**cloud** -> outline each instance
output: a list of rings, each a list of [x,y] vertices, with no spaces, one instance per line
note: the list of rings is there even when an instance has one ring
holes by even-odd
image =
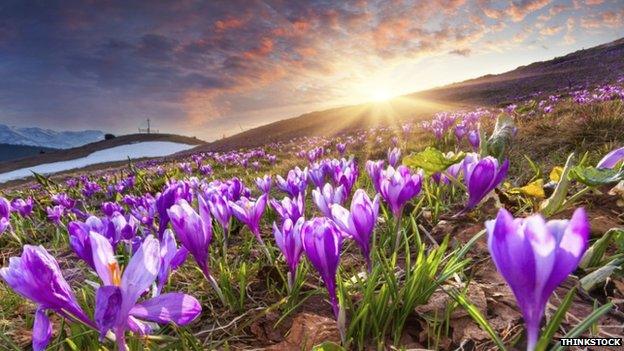
[[[552,25],[554,26],[547,26],[541,29],[540,30],[540,34],[544,35],[545,36],[551,36],[556,34],[562,31],[564,27],[563,25],[559,26],[558,26]]]
[[[568,18],[566,22],[566,33],[564,37],[564,42],[567,44],[573,44],[576,40],[574,36],[573,35],[573,30],[574,32],[576,22],[574,18]]]
[[[461,49],[455,49],[448,52],[450,54],[455,55],[462,56],[466,57],[470,55],[472,51],[468,48],[465,48]]]
[[[494,19],[510,19],[514,22],[520,22],[528,15],[536,11],[541,9],[550,4],[551,0],[533,0],[511,1],[507,7],[501,8],[495,8],[489,0],[482,0],[478,2],[484,14],[488,17]]]
[[[606,11],[593,16],[585,17],[580,18],[580,27],[587,29],[597,29],[606,27],[611,28],[615,28],[620,27],[624,25],[624,9],[618,11]]]
[[[538,31],[542,35],[535,40],[543,40],[563,30],[564,15],[558,16],[556,24],[538,27],[536,17],[561,15],[570,5],[566,2],[539,0],[508,1],[470,0],[390,1],[359,0],[351,2],[260,0],[237,0],[214,2],[184,0],[172,2],[134,1],[130,3],[119,0],[96,2],[50,0],[43,2],[7,0],[0,15],[0,47],[3,53],[3,63],[0,67],[0,103],[3,107],[3,117],[16,123],[82,126],[125,129],[134,128],[136,120],[151,116],[162,130],[191,131],[202,129],[209,135],[214,125],[236,125],[231,119],[261,116],[263,121],[281,117],[272,114],[321,108],[349,100],[356,84],[370,84],[371,76],[380,71],[414,65],[430,55],[438,57],[465,56],[486,52],[512,50]],[[578,16],[576,22],[566,26],[565,41],[572,39],[572,25],[584,28],[617,27],[622,23],[622,13],[601,5],[577,11],[582,15],[565,12],[567,19]]]

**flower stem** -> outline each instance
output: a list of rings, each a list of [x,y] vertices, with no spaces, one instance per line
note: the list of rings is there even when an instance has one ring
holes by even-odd
[[[206,268],[203,272],[206,278],[210,284],[217,294],[219,298],[224,306],[227,306],[227,302],[217,282],[208,269]]]
[[[398,251],[400,244],[401,239],[400,230],[400,226],[403,214],[403,208],[401,208],[396,220],[394,230],[395,238],[394,253],[398,252]]]

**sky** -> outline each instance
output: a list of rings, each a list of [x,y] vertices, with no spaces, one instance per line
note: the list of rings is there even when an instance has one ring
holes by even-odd
[[[210,140],[275,121],[312,111],[388,98],[492,73],[499,73],[536,61],[545,60],[624,37],[624,0],[518,0],[336,1],[237,0],[207,1],[137,1],[53,1],[3,0],[0,4],[0,123],[18,126],[34,126],[59,130],[95,129],[120,134],[134,132],[150,118],[154,128],[161,132],[178,133]]]

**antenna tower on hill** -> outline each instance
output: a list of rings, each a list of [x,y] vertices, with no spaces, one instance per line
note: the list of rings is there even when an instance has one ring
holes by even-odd
[[[150,134],[154,132],[157,133],[160,131],[156,130],[152,130],[151,127],[151,119],[149,118],[147,118],[147,128],[138,128],[139,133],[143,133]]]

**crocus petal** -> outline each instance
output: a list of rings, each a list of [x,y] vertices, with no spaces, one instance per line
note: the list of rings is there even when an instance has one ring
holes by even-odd
[[[358,234],[352,219],[351,214],[348,210],[337,204],[331,205],[331,211],[332,217],[334,221],[345,233],[351,237],[357,236]]]
[[[610,169],[612,168],[621,161],[624,160],[624,147],[621,147],[610,152],[606,155],[598,162],[597,167],[598,168],[604,169],[606,168]]]
[[[212,220],[210,210],[208,204],[202,196],[198,197],[199,210],[199,214],[201,219],[202,227],[205,238],[205,243],[209,246],[212,241]]]
[[[129,329],[133,332],[138,334],[139,335],[150,335],[153,329],[149,322],[144,322],[139,320],[135,317],[131,315],[129,315],[127,319],[127,324]]]
[[[123,298],[122,309],[121,313],[126,314],[135,304],[141,294],[147,290],[157,277],[160,266],[160,248],[158,240],[150,235],[144,241],[140,248],[132,257],[129,262],[127,267],[124,272],[121,281],[121,287]]]
[[[468,208],[472,208],[480,202],[490,190],[490,186],[496,175],[496,169],[494,164],[488,160],[484,159],[475,166],[473,170],[468,184],[469,196]]]
[[[187,257],[189,252],[185,247],[180,247],[177,251],[174,257],[172,258],[171,263],[171,269],[174,270],[176,269],[183,264]]]
[[[33,325],[32,336],[32,345],[33,351],[45,350],[51,338],[52,334],[52,327],[49,318],[47,317],[45,309],[41,307],[38,307],[35,313],[35,317]]]
[[[159,293],[162,288],[167,280],[168,277],[171,270],[171,262],[177,253],[177,247],[174,234],[169,228],[163,234],[160,247],[161,264],[158,276],[158,287]]]
[[[70,245],[78,257],[82,259],[91,267],[95,269],[93,261],[93,256],[90,243],[89,234],[89,230],[88,226],[82,223],[75,221],[73,221],[68,224],[68,229]]]
[[[172,322],[178,325],[184,325],[189,323],[195,319],[201,312],[201,306],[197,299],[189,295],[181,293],[166,293],[140,303],[134,306],[130,311],[131,315],[140,319],[164,324]]]
[[[94,320],[100,332],[100,339],[103,339],[107,332],[115,327],[116,324],[120,322],[120,311],[122,304],[122,293],[120,287],[108,285],[110,286],[102,286],[97,289],[95,300]]]
[[[556,224],[561,224],[560,222],[550,221],[549,228],[557,238],[558,244],[556,251],[555,263],[552,274],[550,278],[549,287],[553,289],[557,286],[572,272],[576,269],[586,250],[590,232],[590,223],[583,208],[577,208],[569,222],[568,220],[566,225],[563,231],[554,229]]]
[[[208,249],[212,237],[211,233],[205,232],[207,225],[204,224],[202,218],[185,200],[182,200],[168,210],[169,215],[172,226],[180,242],[193,256],[203,272],[207,272],[208,268]]]
[[[94,267],[104,285],[115,285],[120,283],[114,281],[115,277],[113,276],[115,273],[114,268],[119,268],[118,266],[111,268],[113,265],[117,265],[117,261],[114,254],[113,249],[109,241],[104,237],[98,233],[91,231],[89,234],[90,245],[92,249]]]

